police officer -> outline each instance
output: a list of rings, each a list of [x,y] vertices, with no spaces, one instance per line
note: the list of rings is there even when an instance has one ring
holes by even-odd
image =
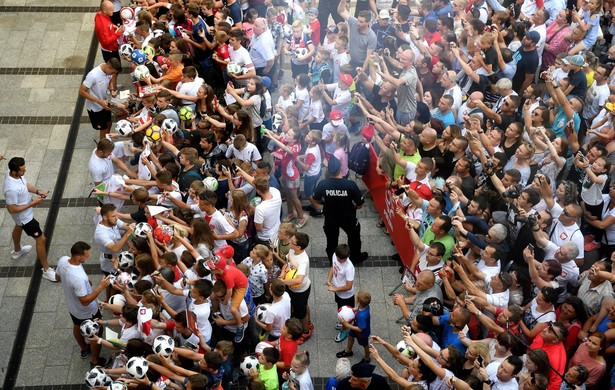
[[[355,265],[367,259],[369,253],[361,251],[360,224],[356,217],[356,210],[363,206],[364,200],[356,183],[350,180],[342,178],[340,161],[333,155],[328,161],[328,171],[331,178],[320,181],[316,188],[312,199],[318,203],[323,204],[324,224],[323,228],[327,239],[326,252],[331,263],[332,256],[338,244],[340,227],[348,235],[348,244],[350,248],[350,258]]]

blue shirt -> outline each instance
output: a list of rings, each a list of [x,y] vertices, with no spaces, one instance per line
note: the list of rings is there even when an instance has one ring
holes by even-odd
[[[362,332],[356,336],[357,338],[366,339],[371,335],[371,331],[370,309],[369,305],[364,309],[359,309],[356,314],[355,321],[354,325],[363,330]]]
[[[455,347],[460,351],[462,355],[466,355],[465,354],[467,347],[461,342],[457,334],[453,332],[454,328],[449,322],[450,318],[450,313],[448,313],[438,317],[439,322],[442,329],[442,338],[440,346],[443,349],[447,348],[451,345]]]

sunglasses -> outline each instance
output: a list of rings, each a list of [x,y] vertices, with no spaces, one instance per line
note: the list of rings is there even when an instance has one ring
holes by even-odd
[[[448,365],[449,361],[449,360],[445,358],[442,352],[442,350],[439,354],[440,359],[447,363]]]

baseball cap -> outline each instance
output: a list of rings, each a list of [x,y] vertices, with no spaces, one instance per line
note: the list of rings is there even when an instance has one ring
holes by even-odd
[[[224,245],[218,250],[214,252],[214,254],[221,257],[222,258],[232,258],[234,255],[234,249],[232,246],[228,245]]]
[[[328,172],[333,176],[339,173],[341,169],[341,164],[339,160],[336,156],[331,156],[328,161]]]
[[[528,31],[530,32],[526,32],[525,37],[530,40],[537,44],[539,43],[541,38],[539,33],[536,31]]]
[[[566,59],[569,64],[577,66],[586,66],[588,65],[585,61],[584,57],[581,55],[575,55],[571,56],[566,58]]]
[[[512,83],[510,79],[506,78],[501,78],[503,79],[499,79],[496,83],[496,88],[503,89],[501,90],[511,89],[512,87]]]
[[[370,142],[374,135],[374,127],[372,124],[368,124],[364,126],[361,133],[363,137],[367,139]]]
[[[343,119],[343,117],[340,111],[338,110],[334,110],[330,113],[329,117],[333,125],[337,127],[338,126],[342,123]]]
[[[335,34],[339,33],[339,28],[335,25],[329,25],[327,31],[327,33],[335,33]]]
[[[347,74],[344,74],[340,75],[340,81],[341,81],[349,86],[351,86],[353,82],[353,79],[351,75]]]
[[[382,19],[388,19],[390,18],[390,14],[388,10],[384,9],[380,11],[378,16]]]
[[[309,14],[312,14],[318,16],[319,14],[319,12],[317,8],[315,7],[310,7],[308,11]]]
[[[262,79],[263,84],[265,88],[269,89],[272,83],[271,79],[267,76],[263,76]]]

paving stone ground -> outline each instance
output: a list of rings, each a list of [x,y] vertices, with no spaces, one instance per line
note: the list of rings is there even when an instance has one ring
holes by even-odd
[[[27,163],[26,179],[40,187],[58,193],[57,182],[63,175],[67,176],[62,198],[71,200],[72,204],[87,197],[92,185],[87,168],[87,163],[98,135],[87,122],[79,125],[69,170],[62,172],[60,168],[78,96],[77,92],[84,73],[93,34],[93,13],[84,9],[94,10],[99,0],[82,0],[77,3],[69,0],[56,0],[52,3],[40,0],[0,0],[0,83],[3,87],[0,93],[0,153],[7,157],[23,156]],[[0,382],[4,383],[15,343],[24,349],[15,383],[17,387],[69,385],[81,385],[90,363],[79,358],[79,350],[72,337],[70,321],[60,286],[43,280],[37,293],[29,303],[34,305],[31,325],[24,339],[16,339],[31,283],[39,283],[31,277],[35,256],[33,252],[16,261],[10,257],[13,222],[4,208],[0,213]],[[395,322],[399,315],[388,294],[399,281],[397,267],[387,258],[395,252],[389,238],[376,226],[377,216],[370,200],[359,213],[364,249],[375,258],[357,271],[356,286],[372,293],[372,332],[394,343],[400,339],[398,326]],[[313,338],[301,347],[310,351],[312,358],[311,373],[314,378],[331,376],[336,360],[335,355],[343,346],[334,342],[335,305],[332,293],[326,291],[325,284],[327,269],[312,267],[311,276],[315,287],[310,300],[316,330]],[[61,206],[58,211],[53,226],[46,226],[53,230],[49,255],[50,263],[55,264],[60,256],[68,254],[71,244],[79,239],[92,243],[94,230],[92,207]],[[311,243],[307,251],[311,257],[324,257],[325,238],[322,229],[323,219],[311,219],[303,230],[310,235]],[[35,216],[43,226],[47,225],[51,201],[36,209]],[[54,117],[54,125],[9,123],[32,123],[38,117]],[[97,264],[98,250],[93,247],[91,264]],[[49,12],[49,7],[65,7],[66,12]],[[353,362],[360,360],[360,350],[356,345]],[[97,48],[95,66],[103,61]],[[23,235],[23,244],[33,244],[33,240]],[[92,278],[95,284],[101,276],[98,271]],[[77,118],[87,115],[86,111],[75,114]],[[129,85],[125,75],[120,84]],[[0,168],[5,171],[8,165],[3,161]],[[0,175],[0,186],[4,181],[4,175]],[[342,232],[340,242],[346,241]]]

